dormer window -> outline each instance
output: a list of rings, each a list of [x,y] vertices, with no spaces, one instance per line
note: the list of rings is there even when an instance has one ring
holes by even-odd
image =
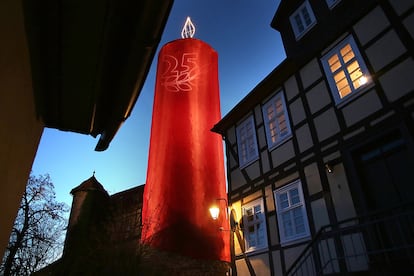
[[[306,1],[289,17],[295,36],[296,40],[298,40],[312,27],[316,24],[316,20],[310,5],[308,1]]]
[[[326,0],[326,2],[329,8],[331,9],[337,5],[341,0]]]

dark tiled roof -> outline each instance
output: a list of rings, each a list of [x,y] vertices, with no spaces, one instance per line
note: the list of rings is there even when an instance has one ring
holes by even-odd
[[[78,186],[72,189],[70,193],[73,195],[77,192],[80,191],[94,191],[92,190],[98,191],[105,192],[103,193],[108,194],[106,190],[104,188],[101,183],[99,183],[95,177],[96,176],[93,176],[83,182]]]

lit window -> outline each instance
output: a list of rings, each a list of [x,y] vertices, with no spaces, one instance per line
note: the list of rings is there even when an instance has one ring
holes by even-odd
[[[256,132],[254,124],[253,116],[251,116],[236,127],[237,139],[238,150],[239,162],[240,168],[247,165],[254,161],[258,158],[258,150],[257,145]]]
[[[298,39],[304,35],[310,28],[316,24],[316,20],[310,5],[307,0],[290,16],[290,20],[296,39]]]
[[[242,207],[243,211],[243,226],[245,238],[246,248],[246,252],[253,251],[258,249],[267,248],[267,235],[265,219],[264,208],[262,199],[260,199],[250,202]]]
[[[278,218],[278,222],[280,234],[281,244],[289,243],[296,240],[305,238],[310,236],[310,234],[307,216],[300,179],[294,182],[274,191],[274,194],[276,202],[276,207]]]
[[[268,148],[270,149],[276,146],[291,136],[291,132],[290,125],[285,102],[283,92],[279,92],[279,93],[272,98],[272,99],[265,103],[262,109],[265,125]]]
[[[341,0],[326,0],[328,7],[332,9],[332,8],[338,4]]]
[[[365,85],[368,81],[369,74],[364,62],[361,57],[355,42],[351,35],[344,40],[336,47],[326,54],[322,59],[323,67],[328,79],[329,84],[334,96],[336,103],[339,103],[344,99],[348,97]]]

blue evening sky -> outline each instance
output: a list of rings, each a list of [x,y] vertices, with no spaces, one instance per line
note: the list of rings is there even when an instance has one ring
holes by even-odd
[[[181,38],[181,30],[188,15],[196,27],[195,38],[205,41],[219,53],[219,76],[222,117],[226,114],[285,58],[285,52],[278,32],[270,27],[270,23],[281,0],[175,0],[160,43],[159,50],[166,42]],[[32,169],[35,175],[49,173],[54,184],[58,201],[64,201],[70,206],[72,202],[70,191],[93,174],[110,194],[116,193],[145,183],[146,175],[156,68],[158,50],[147,79],[131,115],[121,127],[106,151],[102,152],[94,151],[98,139],[91,136],[45,128]]]

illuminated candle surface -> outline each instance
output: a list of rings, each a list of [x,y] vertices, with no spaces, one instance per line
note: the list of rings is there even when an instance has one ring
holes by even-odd
[[[226,207],[215,199],[226,197],[223,146],[221,137],[209,130],[221,119],[220,109],[217,53],[206,43],[198,39],[186,38],[173,41],[164,45],[159,53],[152,120],[149,157],[142,216],[142,242],[155,248],[195,258],[230,261],[229,232],[219,230],[229,228],[226,213]],[[209,215],[209,209],[214,202],[221,207],[219,218],[215,220]]]

